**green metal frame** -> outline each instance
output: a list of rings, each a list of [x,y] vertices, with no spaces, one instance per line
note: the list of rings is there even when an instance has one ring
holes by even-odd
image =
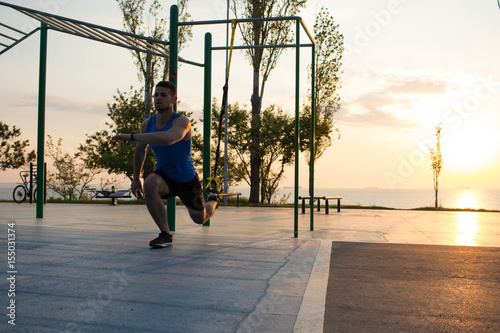
[[[178,60],[178,27],[177,29],[178,21],[178,6],[171,6],[170,17],[170,34],[169,57],[169,81],[173,83],[177,86]],[[175,208],[176,204],[175,197],[173,197],[167,200],[167,219],[170,231],[175,231],[175,221],[176,213]],[[174,112],[178,111],[177,110],[177,103],[174,104]]]
[[[298,237],[299,185],[299,161],[300,153],[299,149],[300,133],[299,123],[300,105],[300,51],[301,47],[312,47],[312,85],[311,92],[312,96],[311,139],[311,156],[314,156],[315,145],[315,117],[314,113],[315,89],[315,42],[301,18],[296,16],[290,17],[259,18],[251,19],[239,19],[233,20],[238,23],[264,21],[275,21],[292,20],[296,22],[296,39],[295,44],[277,45],[247,46],[233,46],[233,49],[266,48],[287,48],[294,47],[296,50],[295,105],[295,136],[294,141],[295,147],[294,176],[294,238]],[[203,184],[205,188],[205,179],[210,175],[210,135],[211,87],[211,76],[207,74],[211,69],[211,52],[214,50],[227,50],[228,46],[220,47],[212,47],[211,42],[211,36],[207,32],[205,42],[205,89],[204,112],[204,132],[203,130],[204,141]],[[217,20],[186,22],[178,22],[178,18],[171,18],[171,22],[176,21],[178,25],[177,30],[179,26],[197,25],[230,24],[232,20]],[[312,159],[311,171],[309,179],[310,197],[314,198],[314,162]],[[300,38],[301,26],[311,41],[311,44],[300,44]],[[310,218],[310,231],[314,230],[314,218],[313,201],[311,201]],[[175,4],[171,7],[177,7]],[[208,221],[205,225],[209,225]]]
[[[24,14],[41,21],[40,58],[37,151],[37,163],[39,167],[37,181],[37,198],[44,198],[44,174],[45,107],[47,50],[47,29],[52,29],[91,39],[161,56],[166,56],[161,45],[169,46],[169,80],[177,85],[177,74],[179,61],[198,66],[204,67],[204,146],[203,185],[205,189],[207,175],[210,175],[210,133],[212,50],[225,50],[229,47],[212,47],[212,38],[210,33],[205,34],[205,47],[204,64],[184,60],[178,56],[178,30],[181,25],[193,25],[228,24],[232,20],[222,20],[183,22],[178,21],[178,6],[172,4],[170,14],[170,41],[166,42],[153,39],[62,17],[6,3],[0,1],[0,5],[10,7]],[[296,22],[296,44],[278,45],[244,46],[236,46],[232,49],[265,48],[287,48],[292,47],[296,48],[295,117],[295,158],[294,215],[294,237],[298,237],[299,151],[300,132],[299,134],[300,92],[300,47],[312,47],[312,81],[311,91],[312,97],[311,116],[311,156],[314,157],[315,141],[315,42],[301,18],[295,16],[255,19],[235,19],[236,23],[263,21],[275,21],[292,20]],[[309,181],[310,195],[310,230],[314,230],[314,211],[313,207],[314,187],[314,159],[312,159]],[[175,198],[167,200],[167,213],[170,230],[175,231]],[[36,206],[36,218],[43,218],[43,206],[44,200],[38,200]],[[301,26],[309,38],[311,44],[300,44],[300,38]],[[137,49],[134,43],[129,42],[134,38],[140,39],[142,48]],[[8,48],[11,48],[34,33],[36,29]],[[63,28],[67,25],[80,32]],[[210,226],[210,220],[203,225]]]
[[[46,81],[47,47],[47,26],[45,23],[41,23],[41,30],[40,28],[41,35],[40,39],[39,80],[38,105],[38,122],[37,145],[37,198],[39,198],[36,203],[36,218],[43,218],[43,209],[45,194],[45,188],[44,184],[45,180],[44,144],[45,132],[45,115],[46,93]]]

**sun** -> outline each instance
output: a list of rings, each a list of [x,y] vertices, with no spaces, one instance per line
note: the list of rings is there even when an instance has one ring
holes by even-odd
[[[443,169],[453,173],[468,175],[478,173],[490,169],[497,158],[496,141],[497,141],[495,133],[485,124],[476,123],[464,125],[461,129],[447,131],[443,128],[443,136],[441,140],[441,146],[443,162]]]

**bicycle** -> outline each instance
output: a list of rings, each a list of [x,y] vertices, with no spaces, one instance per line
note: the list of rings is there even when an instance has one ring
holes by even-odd
[[[33,194],[33,202],[36,202],[36,172],[34,173],[33,182],[33,189],[30,188],[30,179],[29,181],[30,171],[21,171],[19,174],[22,181],[22,184],[16,186],[13,192],[13,198],[15,202],[20,203],[24,202],[26,199],[26,197],[31,197]]]

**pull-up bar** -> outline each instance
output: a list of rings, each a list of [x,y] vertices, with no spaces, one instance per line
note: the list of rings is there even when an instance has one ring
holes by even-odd
[[[311,43],[315,45],[315,42],[313,37],[309,32],[306,26],[301,17],[297,16],[290,16],[288,17],[282,17],[260,18],[233,19],[237,23],[263,22],[276,21],[299,21],[302,27],[309,38]],[[233,23],[233,20],[207,20],[203,21],[182,22],[178,22],[178,26],[201,25],[225,24]]]

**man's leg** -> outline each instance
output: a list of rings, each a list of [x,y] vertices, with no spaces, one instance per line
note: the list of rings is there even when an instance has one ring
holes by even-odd
[[[202,224],[209,220],[214,214],[217,206],[217,201],[207,201],[203,210],[199,211],[194,209],[190,207],[188,207],[188,211],[193,221],[198,224]]]
[[[155,222],[159,228],[163,232],[170,233],[167,221],[167,214],[165,205],[163,202],[162,198],[169,194],[169,189],[167,185],[160,175],[153,173],[146,178],[144,185],[144,191],[145,201],[149,212]]]

